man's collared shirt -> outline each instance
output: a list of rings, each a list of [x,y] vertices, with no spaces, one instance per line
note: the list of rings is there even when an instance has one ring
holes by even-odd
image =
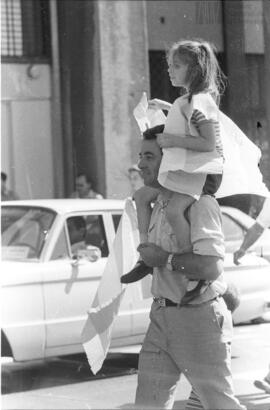
[[[71,198],[82,199],[103,199],[103,197],[102,195],[98,193],[93,190],[89,190],[87,194],[83,197],[80,197],[78,191],[73,192],[71,196]]]
[[[149,229],[148,239],[168,252],[173,253],[178,253],[191,252],[201,255],[216,256],[224,259],[225,251],[224,238],[221,226],[221,214],[218,203],[214,198],[207,195],[203,196],[191,206],[189,211],[190,229],[190,248],[180,250],[178,247],[176,237],[171,226],[166,217],[166,207],[169,201],[164,201],[160,194],[155,204],[152,214]],[[155,267],[154,271],[151,290],[154,297],[161,297],[169,299],[178,304],[186,292],[189,280],[181,273],[174,271],[170,271],[165,267]],[[192,304],[202,303],[215,297],[218,293],[213,286],[206,286],[199,297],[194,300]],[[220,287],[225,290],[226,286],[221,285],[223,279],[221,276],[218,281],[214,281],[220,283]]]

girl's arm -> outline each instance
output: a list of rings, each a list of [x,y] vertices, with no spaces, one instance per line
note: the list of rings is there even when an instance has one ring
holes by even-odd
[[[159,109],[167,111],[171,108],[172,104],[163,100],[157,99],[153,99],[148,101],[148,108],[151,109],[155,110],[159,110]]]
[[[203,121],[197,125],[198,132],[199,136],[185,135],[174,135],[165,133],[161,134],[158,134],[158,142],[161,148],[178,147],[192,150],[202,152],[210,152],[215,149],[216,141],[216,135],[215,124],[210,121]]]

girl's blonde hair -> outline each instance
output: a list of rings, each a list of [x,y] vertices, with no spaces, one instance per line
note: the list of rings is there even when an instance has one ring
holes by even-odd
[[[186,80],[188,85],[189,97],[189,102],[193,95],[202,92],[209,91],[212,95],[218,104],[219,102],[220,96],[223,92],[225,88],[225,76],[220,67],[215,54],[215,48],[209,42],[198,39],[193,40],[182,40],[173,44],[167,55],[167,61],[173,63],[174,58],[178,57],[183,63],[188,65],[187,75]]]

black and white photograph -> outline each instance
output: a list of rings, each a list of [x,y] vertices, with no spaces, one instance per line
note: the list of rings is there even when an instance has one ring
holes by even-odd
[[[270,0],[0,0],[1,10],[1,410],[270,410]]]

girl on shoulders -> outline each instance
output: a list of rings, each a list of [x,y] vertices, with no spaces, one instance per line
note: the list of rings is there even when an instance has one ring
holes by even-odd
[[[190,244],[182,240],[187,237],[186,233],[180,236],[176,233],[189,229],[185,216],[185,212],[194,201],[199,199],[201,195],[214,195],[221,184],[224,159],[220,134],[219,115],[219,104],[220,94],[224,86],[222,73],[212,47],[208,42],[201,40],[182,40],[174,44],[169,51],[167,59],[169,76],[173,86],[185,88],[186,94],[176,99],[172,105],[160,100],[153,100],[149,102],[149,108],[160,109],[169,109],[165,124],[164,132],[158,135],[158,142],[163,151],[163,156],[159,172],[159,184],[173,193],[166,209],[166,215],[169,222],[174,228],[180,252],[186,252]],[[142,187],[134,196],[136,204],[141,242],[146,242],[151,212],[151,202],[155,197],[154,193],[147,194],[148,187]],[[143,269],[148,274],[150,270],[145,268],[140,260],[132,271],[121,278],[122,283],[128,283],[144,276]]]

